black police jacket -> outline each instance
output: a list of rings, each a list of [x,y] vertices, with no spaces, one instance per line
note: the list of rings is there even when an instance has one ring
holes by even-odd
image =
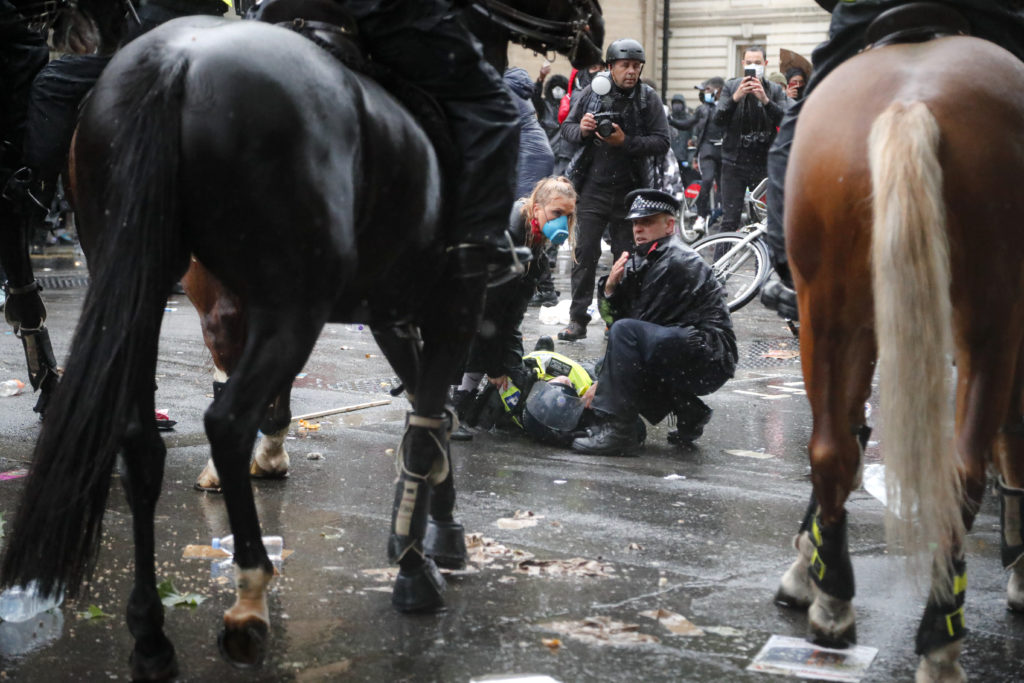
[[[624,276],[609,298],[605,296],[606,275],[600,279],[598,286],[602,315],[609,315],[614,320],[630,318],[670,327],[691,327],[706,333],[709,342],[716,351],[716,357],[726,362],[735,363],[737,356],[736,339],[723,290],[708,264],[693,250],[677,238],[672,237],[637,246],[626,264]]]

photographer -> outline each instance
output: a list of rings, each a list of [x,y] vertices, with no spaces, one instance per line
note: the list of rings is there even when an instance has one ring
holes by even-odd
[[[587,310],[594,296],[595,272],[601,252],[601,240],[606,228],[610,236],[612,252],[618,254],[631,248],[631,225],[625,218],[624,196],[636,188],[659,186],[661,170],[670,145],[670,133],[662,101],[654,89],[639,82],[646,56],[642,46],[636,40],[622,39],[610,43],[605,56],[609,66],[608,77],[598,75],[583,89],[562,126],[562,137],[579,147],[565,172],[580,194],[578,213],[579,227],[571,279],[572,297],[569,326],[557,335],[560,340],[574,341],[585,337],[590,317]]]
[[[767,154],[787,106],[787,95],[781,86],[764,78],[767,62],[764,47],[751,45],[744,54],[744,77],[727,80],[721,91],[713,118],[714,123],[724,129],[722,152],[722,189],[723,215],[720,231],[733,231],[738,230],[746,188],[755,186],[767,176]]]

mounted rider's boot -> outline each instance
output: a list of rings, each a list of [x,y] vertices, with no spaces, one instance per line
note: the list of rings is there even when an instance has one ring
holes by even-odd
[[[7,322],[13,327],[15,335],[21,339],[24,347],[29,378],[33,389],[41,392],[33,410],[43,416],[47,407],[50,397],[58,382],[57,364],[48,331],[45,325],[46,311],[39,294],[41,287],[34,279],[29,285],[21,286],[4,285],[7,296],[4,313]]]
[[[773,264],[779,279],[771,281],[764,286],[761,293],[761,302],[765,307],[775,311],[782,317],[794,321],[799,321],[799,316],[796,293],[788,263],[780,261]]]

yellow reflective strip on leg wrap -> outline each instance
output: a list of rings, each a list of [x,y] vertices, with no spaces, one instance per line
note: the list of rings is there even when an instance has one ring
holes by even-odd
[[[823,580],[826,572],[826,565],[820,557],[817,550],[815,550],[811,559],[811,568],[819,581]]]
[[[813,542],[816,547],[820,547],[823,543],[820,530],[817,523],[817,519],[815,516],[812,520],[811,533]]]
[[[954,578],[954,596],[965,592],[967,588],[967,577],[966,572],[958,575]]]
[[[961,607],[953,612],[948,614],[945,616],[948,634],[951,638],[956,636],[957,630],[954,625],[954,620],[959,619],[959,624],[960,630],[965,629],[964,607]]]

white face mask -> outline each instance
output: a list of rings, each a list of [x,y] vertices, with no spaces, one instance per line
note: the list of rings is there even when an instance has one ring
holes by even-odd
[[[746,69],[752,68],[755,70],[755,74],[756,78],[760,79],[763,77],[764,69],[764,64],[750,64],[745,66]]]
[[[551,88],[551,94],[553,99],[557,100],[561,100],[565,94],[565,89],[558,86]]]

